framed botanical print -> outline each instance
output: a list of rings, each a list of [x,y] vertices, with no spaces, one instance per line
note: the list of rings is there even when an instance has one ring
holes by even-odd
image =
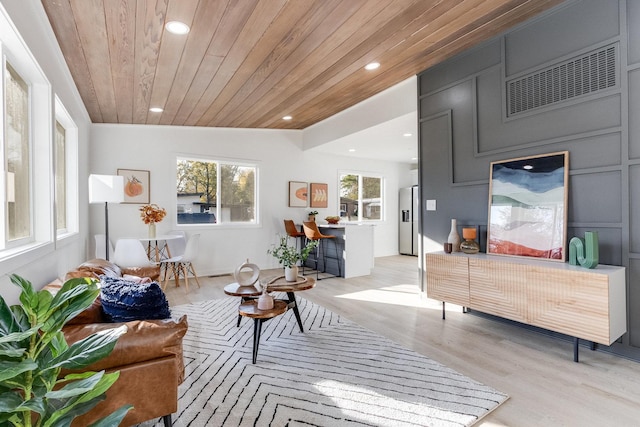
[[[124,177],[124,203],[129,203],[146,204],[150,203],[150,172],[145,170],[117,169],[117,175]]]
[[[566,239],[568,192],[568,151],[548,154],[518,158],[491,163],[489,197],[489,213],[487,247],[487,253],[493,254],[540,258],[559,261],[566,261]]]
[[[310,198],[310,207],[315,208],[328,208],[328,185],[321,183],[311,183],[310,186],[309,196]]]
[[[289,207],[307,207],[308,191],[308,187],[306,182],[289,181]]]

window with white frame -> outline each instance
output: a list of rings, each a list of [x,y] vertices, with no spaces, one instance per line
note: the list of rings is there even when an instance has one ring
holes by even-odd
[[[257,175],[258,169],[256,165],[242,162],[203,159],[177,158],[177,224],[215,224],[236,223],[255,224],[257,220]]]
[[[8,243],[30,238],[32,234],[31,217],[31,179],[30,136],[29,87],[25,81],[9,63],[5,60],[5,83],[4,87],[5,99],[5,137],[4,150],[6,185],[5,190],[5,223],[6,235],[5,239]]]
[[[54,140],[53,107],[51,85],[2,6],[0,5],[0,191],[0,261],[53,242],[54,232],[54,165],[53,150]]]
[[[339,177],[340,201],[340,216],[347,221],[375,221],[383,219],[384,206],[383,193],[383,177],[372,174],[352,173],[341,173]]]
[[[58,97],[55,98],[54,157],[54,174],[55,194],[54,192],[56,235],[59,239],[78,231],[78,196],[77,177],[78,161],[77,157],[78,141],[78,130],[76,125]]]

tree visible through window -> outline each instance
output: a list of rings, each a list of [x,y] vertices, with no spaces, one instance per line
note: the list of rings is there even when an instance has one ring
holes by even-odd
[[[350,221],[378,220],[382,219],[383,206],[382,187],[382,178],[378,177],[364,176],[360,174],[341,174],[339,184],[340,192],[340,216],[345,218]]]
[[[181,159],[177,159],[177,206],[178,224],[209,223],[251,223],[256,221],[256,167],[252,165],[246,165],[228,162]]]

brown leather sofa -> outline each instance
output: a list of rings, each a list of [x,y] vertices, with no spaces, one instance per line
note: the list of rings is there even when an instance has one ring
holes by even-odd
[[[74,420],[72,427],[85,426],[127,404],[135,406],[128,413],[120,426],[128,426],[163,416],[165,427],[172,426],[171,414],[177,411],[178,385],[184,380],[184,365],[182,351],[182,340],[188,328],[186,316],[177,319],[153,320],[142,320],[126,322],[129,331],[120,337],[112,353],[107,357],[84,369],[91,370],[121,371],[119,378],[106,393],[106,398],[88,413]],[[98,331],[119,326],[122,323],[106,323],[99,297],[94,304],[67,324],[63,330],[69,344]],[[67,273],[65,280],[75,277],[92,277],[97,278],[102,275],[117,277],[122,276],[122,270],[116,265],[108,261],[96,259],[84,263],[74,270]],[[52,293],[61,286],[61,282],[46,286]],[[146,273],[137,270],[138,275]]]

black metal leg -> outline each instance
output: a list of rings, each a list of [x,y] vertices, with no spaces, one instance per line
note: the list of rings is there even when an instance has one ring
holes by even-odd
[[[579,338],[575,337],[574,338],[574,362],[578,363],[579,361]]]
[[[167,427],[172,427],[172,418],[170,413],[169,415],[167,415],[163,416],[164,426]]]
[[[445,301],[442,301],[442,319],[444,320],[446,318],[445,313]]]
[[[295,293],[293,292],[287,292],[288,300],[289,304],[289,308],[292,308],[294,312],[300,331],[300,332],[304,333],[304,331],[302,323],[300,314],[298,309],[297,302],[295,298]]]
[[[240,327],[241,319],[242,317],[239,313],[237,321],[237,327]]]
[[[263,319],[254,319],[254,326],[253,349],[253,364],[255,364],[257,359],[258,350],[261,332],[262,322],[263,324]]]

